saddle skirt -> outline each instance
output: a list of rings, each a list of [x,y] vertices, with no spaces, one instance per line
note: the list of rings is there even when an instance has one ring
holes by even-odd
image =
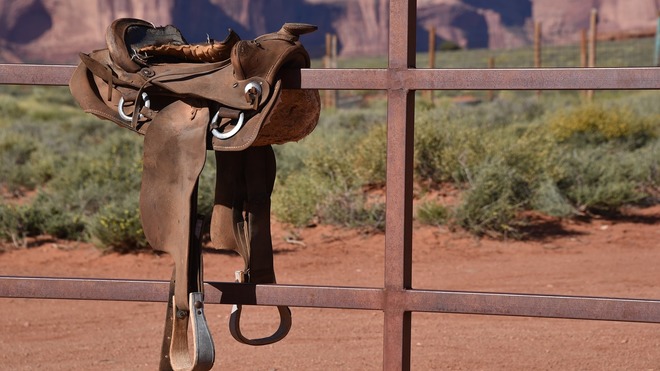
[[[106,36],[107,48],[80,55],[82,62],[74,72],[70,83],[71,93],[85,111],[145,135],[155,114],[174,101],[183,98],[199,99],[207,103],[212,118],[211,129],[212,135],[208,148],[220,151],[239,151],[251,146],[279,144],[302,139],[315,128],[320,113],[320,98],[317,90],[290,90],[281,88],[281,73],[285,70],[297,70],[310,67],[310,57],[299,40],[299,36],[316,30],[316,26],[288,22],[279,31],[261,36],[253,40],[243,40],[231,30],[224,41],[209,40],[207,44],[189,45],[175,26],[156,27],[142,19],[117,19],[108,29]]]

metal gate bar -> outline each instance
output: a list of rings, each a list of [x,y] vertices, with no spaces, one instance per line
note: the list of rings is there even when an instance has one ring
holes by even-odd
[[[389,0],[389,44],[388,67],[381,69],[310,69],[285,77],[286,88],[366,90],[386,90],[388,98],[387,121],[388,125],[385,258],[384,288],[304,286],[284,285],[253,285],[213,282],[204,283],[209,302],[227,304],[284,305],[310,307],[379,310],[384,312],[383,367],[387,370],[410,370],[411,312],[428,312],[518,316],[660,323],[660,300],[626,299],[595,297],[492,293],[412,289],[412,185],[414,118],[414,91],[420,90],[615,90],[660,89],[660,68],[602,68],[580,69],[569,68],[517,69],[415,69],[416,0]],[[41,277],[0,277],[0,297],[100,300],[166,301],[168,282],[156,281],[45,278]],[[75,66],[0,64],[0,84],[39,85],[67,85]]]
[[[658,67],[620,68],[552,68],[534,69],[520,68],[498,69],[411,69],[399,70],[393,73],[385,69],[308,69],[300,71],[299,75],[288,74],[284,76],[284,88],[297,89],[360,90],[384,90],[393,89],[422,90],[652,90],[660,88],[660,73]],[[67,86],[76,66],[64,65],[0,64],[0,84],[23,85]]]
[[[402,311],[515,316],[653,323],[660,323],[660,300],[550,295],[407,289],[396,293],[388,293],[391,299]],[[238,284],[231,282],[205,282],[205,301],[209,304],[230,304],[308,307],[342,309],[383,310],[394,304],[385,302],[385,290],[377,288],[291,285],[266,285]],[[0,276],[0,297],[16,298],[121,301],[164,302],[168,300],[169,281],[148,280],[91,279]]]

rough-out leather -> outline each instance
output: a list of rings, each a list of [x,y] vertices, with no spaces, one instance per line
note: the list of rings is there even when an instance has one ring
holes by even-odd
[[[231,51],[228,59],[210,63],[199,60],[182,59],[175,62],[170,58],[164,63],[158,55],[144,55],[127,44],[123,35],[132,30],[154,28],[151,24],[141,20],[129,19],[120,19],[111,24],[106,37],[108,48],[81,55],[82,62],[75,71],[69,84],[73,95],[85,111],[143,134],[147,131],[153,114],[179,97],[197,98],[207,100],[212,111],[222,107],[245,112],[246,124],[235,136],[226,140],[212,138],[210,146],[217,150],[239,151],[251,146],[256,140],[258,145],[279,144],[302,139],[314,129],[320,110],[320,99],[317,90],[283,90],[278,83],[281,70],[308,68],[310,64],[309,56],[299,40],[299,36],[314,30],[314,26],[299,24],[286,24],[277,32],[261,36],[253,40],[239,40],[233,32],[222,42],[223,48]],[[259,138],[260,131],[275,106],[277,110],[285,110],[296,124],[272,130],[269,143]],[[131,122],[119,118],[118,107],[120,98],[124,97],[129,104],[136,103],[139,111],[144,106],[139,97],[144,91],[151,99],[151,108],[142,110],[143,115],[134,115]],[[246,100],[245,87],[254,80],[264,88],[255,110],[254,103]],[[273,104],[281,94],[285,96],[278,105]],[[231,126],[230,119],[225,119],[219,124]],[[293,95],[295,99],[287,99],[286,95]]]
[[[70,81],[70,91],[84,110],[144,136],[143,175],[140,193],[140,214],[145,235],[152,248],[171,254],[175,264],[163,351],[161,369],[188,370],[207,370],[212,366],[214,357],[213,343],[203,313],[203,287],[199,220],[196,195],[199,176],[205,164],[207,149],[216,150],[217,167],[215,204],[210,225],[212,247],[237,250],[245,259],[243,275],[251,283],[275,283],[270,226],[270,200],[276,173],[275,155],[270,145],[300,140],[313,130],[319,118],[320,100],[317,90],[286,90],[281,88],[281,70],[309,68],[311,59],[298,39],[301,35],[316,30],[315,26],[287,22],[279,31],[261,36],[253,40],[241,40],[232,30],[222,42],[210,40],[208,44],[189,45],[175,26],[157,27],[143,20],[126,18],[117,20],[107,29],[105,49],[80,54],[81,60]],[[290,326],[289,308],[280,307],[281,325],[274,336],[253,340],[242,337],[239,326],[240,309],[231,316],[231,333],[235,338],[248,344],[261,345],[279,340],[286,335]],[[193,357],[189,358],[187,332],[189,322],[193,324]]]

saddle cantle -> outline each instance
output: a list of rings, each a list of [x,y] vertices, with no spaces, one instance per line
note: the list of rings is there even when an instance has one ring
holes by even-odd
[[[260,36],[253,40],[243,40],[231,30],[225,40],[192,45],[188,43],[175,26],[157,27],[143,20],[126,18],[114,21],[106,33],[107,48],[80,55],[81,61],[70,82],[71,93],[85,111],[145,136],[142,180],[140,194],[140,215],[145,235],[152,248],[170,253],[175,262],[167,313],[160,369],[189,370],[206,370],[212,367],[215,355],[213,341],[204,316],[201,243],[202,217],[197,215],[197,183],[206,159],[206,150],[216,150],[216,192],[210,229],[213,247],[236,250],[244,258],[245,268],[237,273],[237,282],[275,283],[270,230],[270,199],[276,175],[275,157],[271,145],[300,140],[315,128],[320,113],[320,102],[318,90],[282,90],[281,75],[284,70],[310,67],[310,57],[299,40],[299,36],[316,30],[316,26],[287,22],[279,31]],[[240,306],[234,306],[230,319],[230,332],[238,341],[253,345],[267,344],[283,339],[292,324],[288,307],[278,307],[281,325],[273,335],[259,339],[248,339],[240,333]],[[192,324],[193,351],[189,352],[187,331]]]

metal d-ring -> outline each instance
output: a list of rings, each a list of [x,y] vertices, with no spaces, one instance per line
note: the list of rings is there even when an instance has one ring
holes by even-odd
[[[221,140],[225,140],[230,138],[237,134],[242,127],[244,123],[244,113],[240,111],[238,121],[233,129],[226,133],[222,133],[217,129],[212,129],[213,136]],[[219,110],[213,117],[211,121],[212,126],[217,124],[219,117]]]
[[[125,101],[124,97],[122,96],[119,101],[118,104],[118,113],[120,117],[124,120],[128,122],[132,122],[132,116],[134,115],[129,115],[131,116],[125,114],[123,108]],[[144,103],[144,107],[150,108],[150,99],[147,93],[146,92],[142,92],[141,97]],[[140,113],[139,118],[140,119],[144,118],[145,117],[141,114]]]
[[[252,81],[245,86],[244,91],[247,102],[252,104],[255,106],[252,108],[256,109],[259,103],[262,93],[262,87],[260,83]]]

